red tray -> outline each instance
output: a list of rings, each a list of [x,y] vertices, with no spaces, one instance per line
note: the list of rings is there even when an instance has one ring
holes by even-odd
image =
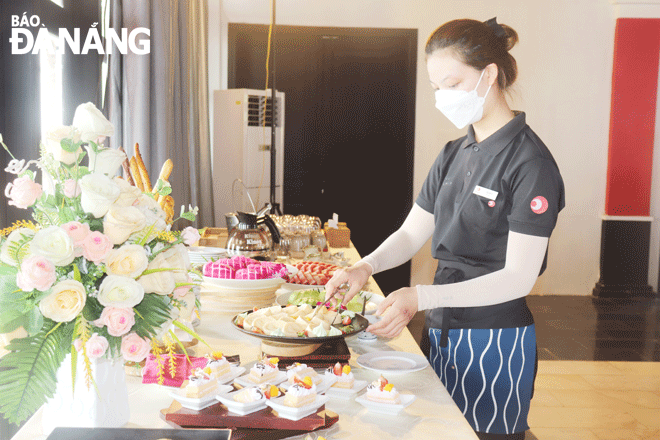
[[[216,404],[198,411],[185,408],[176,400],[169,407],[160,411],[160,416],[170,425],[177,428],[229,428],[233,430],[231,440],[254,440],[261,439],[276,440],[320,429],[328,428],[338,421],[338,415],[325,409],[325,405],[320,407],[316,413],[295,421],[277,417],[270,407],[261,410],[244,416],[230,413],[226,407],[219,402]]]

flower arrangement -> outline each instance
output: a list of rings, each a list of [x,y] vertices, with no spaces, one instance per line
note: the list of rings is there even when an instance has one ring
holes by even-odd
[[[113,126],[92,103],[86,103],[77,108],[72,125],[52,129],[42,141],[40,159],[27,161],[15,159],[0,137],[0,143],[13,159],[4,170],[17,176],[4,190],[9,204],[23,209],[32,208],[34,221],[23,220],[0,232],[0,333],[7,333],[23,327],[29,336],[10,342],[8,352],[0,361],[0,410],[10,422],[18,423],[30,416],[53,394],[56,387],[56,373],[68,353],[71,357],[74,384],[76,360],[82,358],[87,386],[93,385],[92,360],[103,357],[134,362],[143,361],[153,348],[158,353],[184,347],[174,331],[174,326],[199,339],[191,329],[177,320],[178,310],[187,306],[183,299],[194,287],[186,245],[194,243],[200,237],[196,229],[188,227],[182,232],[172,232],[165,213],[156,200],[172,191],[168,183],[158,180],[153,191],[144,192],[115,175],[126,158],[124,151],[101,147],[102,139],[113,134]],[[195,220],[197,208],[181,209],[180,218]],[[41,176],[41,183],[37,183],[34,167]],[[82,165],[87,156],[87,166]]]

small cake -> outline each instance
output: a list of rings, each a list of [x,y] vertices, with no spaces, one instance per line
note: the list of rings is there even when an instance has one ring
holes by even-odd
[[[391,384],[381,375],[379,378],[367,386],[366,398],[371,401],[392,404],[400,404],[401,402],[399,394],[396,388]]]
[[[274,358],[269,358],[258,361],[250,370],[250,372],[247,379],[253,382],[259,384],[267,382],[272,381],[276,378],[279,372],[278,367],[279,358],[273,357]]]
[[[313,403],[315,400],[317,395],[316,391],[316,387],[309,376],[305,376],[303,380],[296,380],[296,382],[288,388],[282,403],[287,406],[298,408]]]
[[[328,368],[325,373],[326,376],[334,376],[337,378],[336,382],[331,386],[333,387],[345,389],[349,389],[353,388],[355,380],[351,368],[348,364],[343,366],[338,362],[332,367]]]
[[[195,368],[189,377],[189,381],[186,387],[184,388],[185,396],[191,398],[202,398],[214,391],[217,386],[217,380],[199,368]]]
[[[264,394],[260,387],[255,386],[245,388],[233,394],[233,400],[242,403],[249,403],[265,399]]]
[[[287,368],[287,378],[288,382],[294,384],[296,380],[301,381],[304,377],[309,376],[315,386],[321,383],[323,379],[316,371],[304,364],[299,363],[295,363],[288,367]]]
[[[230,364],[223,355],[222,352],[216,351],[211,354],[206,356],[208,360],[206,365],[203,371],[213,377],[218,378],[222,377],[230,373]]]

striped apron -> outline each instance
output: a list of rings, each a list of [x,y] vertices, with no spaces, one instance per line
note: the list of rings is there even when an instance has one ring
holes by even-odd
[[[455,328],[447,330],[447,346],[441,346],[442,329],[429,328],[430,349],[429,361],[458,407],[476,432],[496,434],[510,434],[528,430],[527,418],[534,386],[536,355],[536,341],[535,326],[532,324],[524,327],[491,329]]]

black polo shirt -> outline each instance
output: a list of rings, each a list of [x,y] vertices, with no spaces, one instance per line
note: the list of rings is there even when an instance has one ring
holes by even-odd
[[[480,143],[476,142],[472,125],[466,136],[448,143],[438,156],[428,175],[416,202],[423,209],[434,214],[435,228],[432,240],[432,254],[439,262],[433,284],[444,284],[470,279],[502,269],[505,264],[508,231],[549,238],[556,223],[559,211],[564,207],[564,185],[556,163],[549,150],[526,123],[524,112],[516,112],[515,117],[499,130]],[[540,273],[546,269],[545,259]]]

